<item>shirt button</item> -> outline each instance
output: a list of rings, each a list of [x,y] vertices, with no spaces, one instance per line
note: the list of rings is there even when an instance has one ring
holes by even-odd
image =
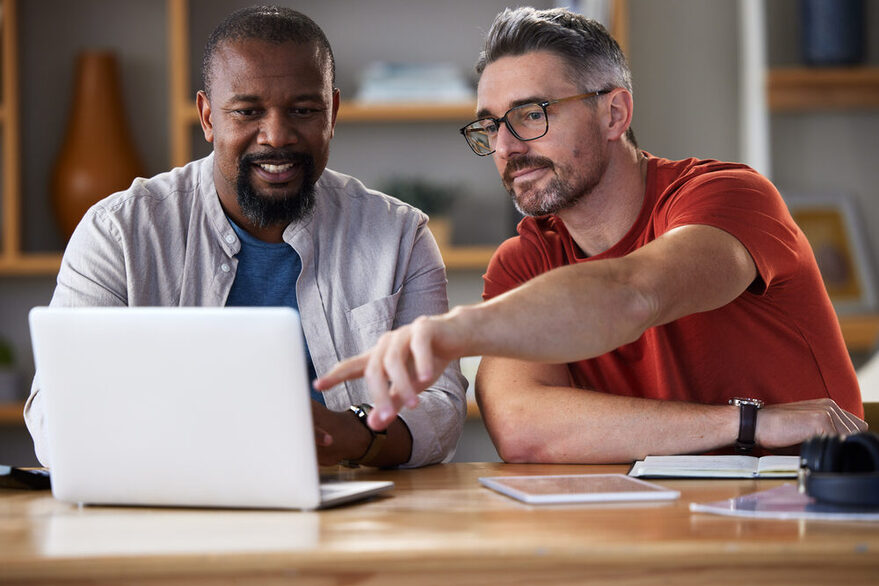
[[[225,241],[230,244],[234,243],[235,241],[235,237],[232,235],[230,234],[225,237]]]
[[[231,271],[229,264],[225,263],[223,263],[220,267],[222,271],[227,273]]]

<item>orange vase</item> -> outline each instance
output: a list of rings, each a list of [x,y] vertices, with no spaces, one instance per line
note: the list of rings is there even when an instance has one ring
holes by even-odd
[[[118,68],[115,55],[108,51],[85,51],[77,56],[74,94],[65,137],[53,170],[51,182],[51,201],[59,227],[65,238],[69,238],[77,224],[91,205],[114,192],[127,188],[135,177],[143,175],[142,165],[131,138],[124,111]]]

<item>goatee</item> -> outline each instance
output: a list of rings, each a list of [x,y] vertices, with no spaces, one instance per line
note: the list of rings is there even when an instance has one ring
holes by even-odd
[[[550,159],[543,157],[525,155],[512,160],[507,164],[502,177],[502,181],[510,196],[517,210],[522,214],[528,216],[539,216],[553,214],[574,204],[580,196],[571,184],[561,179],[556,171],[556,167]],[[526,184],[523,190],[523,195],[519,195],[515,192],[511,175],[514,171],[527,167],[536,168],[549,168],[555,175],[546,187],[538,191],[534,191],[530,185]]]
[[[286,224],[303,219],[312,212],[315,200],[314,158],[307,154],[278,150],[270,152],[256,153],[243,156],[240,161],[237,179],[237,200],[242,213],[251,222],[260,228]],[[298,190],[288,192],[277,198],[259,192],[254,186],[250,178],[250,170],[251,166],[262,162],[278,165],[291,164],[301,167],[302,183]]]

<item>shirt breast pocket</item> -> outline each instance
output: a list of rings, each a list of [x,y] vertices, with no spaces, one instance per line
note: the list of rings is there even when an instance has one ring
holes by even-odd
[[[392,294],[369,302],[348,311],[348,319],[351,335],[358,341],[361,351],[373,346],[380,336],[393,328],[398,304],[402,289]]]

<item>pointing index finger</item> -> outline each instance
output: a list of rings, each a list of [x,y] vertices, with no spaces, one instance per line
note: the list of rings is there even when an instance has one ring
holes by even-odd
[[[327,373],[315,380],[314,385],[315,389],[322,391],[328,390],[334,386],[348,380],[359,378],[363,376],[366,365],[369,359],[369,353],[364,353],[341,362],[336,365]]]

